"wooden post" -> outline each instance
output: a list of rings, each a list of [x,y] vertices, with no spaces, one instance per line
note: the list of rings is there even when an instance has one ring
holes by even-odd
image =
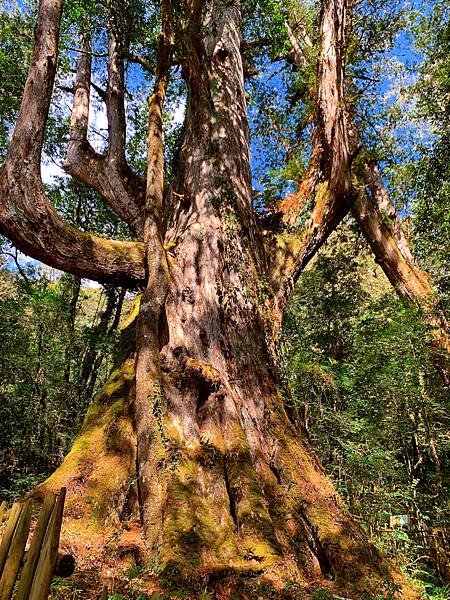
[[[17,503],[13,505],[10,514],[9,519],[2,537],[2,540],[0,546],[0,577],[1,575],[5,564],[9,549],[16,525],[21,513],[22,507],[20,504]]]
[[[54,571],[57,558],[60,533],[62,521],[66,489],[62,488],[59,493],[51,515],[43,543],[29,596],[29,600],[47,600]]]
[[[0,521],[2,521],[7,512],[8,508],[8,504],[6,501],[2,501],[0,505]]]
[[[109,590],[108,591],[108,586],[105,584],[102,591],[101,598],[100,600],[108,600]]]
[[[54,571],[54,575],[61,577],[66,578],[72,575],[75,569],[76,564],[74,556],[70,554],[66,554],[58,553]]]
[[[11,596],[23,556],[30,529],[31,521],[32,503],[29,499],[23,506],[10,545],[2,574],[0,580],[0,600],[10,600]]]
[[[32,585],[35,572],[48,523],[54,507],[56,498],[55,494],[49,494],[45,496],[31,543],[30,547],[27,553],[16,596],[16,600],[28,600],[30,590]]]

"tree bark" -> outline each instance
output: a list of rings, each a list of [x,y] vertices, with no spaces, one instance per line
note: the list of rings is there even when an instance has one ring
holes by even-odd
[[[104,97],[107,109],[109,139],[107,152],[103,155],[97,153],[87,139],[91,81],[91,45],[89,39],[84,38],[81,45],[82,51],[79,56],[74,91],[74,97],[70,128],[70,138],[64,168],[68,173],[89,187],[96,190],[122,220],[128,224],[132,233],[143,239],[143,223],[141,212],[145,194],[145,182],[143,178],[134,173],[127,163],[125,156],[125,129],[126,125],[124,103],[124,75],[123,59],[120,58],[115,35],[111,30],[110,34],[109,51],[108,90]]]
[[[290,195],[276,207],[276,214],[273,218],[279,223],[270,248],[271,264],[269,278],[276,290],[274,302],[280,325],[285,302],[301,272],[339,223],[349,212],[356,198],[351,176],[352,154],[350,148],[351,122],[346,110],[344,89],[345,63],[349,29],[348,20],[348,6],[346,0],[326,0],[322,3],[320,21],[319,53],[316,65],[317,87],[308,93],[315,106],[313,118],[315,129],[312,136],[309,166],[296,192]],[[294,46],[294,51],[290,58],[300,70],[308,58],[296,40],[294,33],[288,26],[288,35]],[[308,45],[309,40],[305,36],[304,45]]]
[[[29,74],[25,87],[20,111],[5,164],[0,169],[0,228],[20,250],[49,265],[79,276],[105,282],[111,281],[131,287],[141,283],[145,280],[142,244],[137,243],[106,240],[85,232],[81,232],[68,225],[57,215],[47,199],[41,179],[40,167],[43,141],[56,70],[57,53],[62,4],[62,0],[41,0],[38,21],[35,31],[35,42]]]
[[[448,324],[445,317],[437,306],[437,298],[430,281],[430,276],[414,262],[408,242],[377,167],[366,160],[363,165],[363,176],[368,193],[360,195],[353,210],[353,214],[359,225],[376,259],[399,296],[408,304],[421,309],[431,334],[430,344],[432,360],[446,385],[450,385],[450,338]]]
[[[386,597],[396,590],[398,599],[418,597],[368,542],[348,513],[308,446],[286,414],[272,343],[276,311],[267,295],[267,260],[253,211],[247,118],[240,47],[240,3],[235,0],[214,0],[208,3],[190,2],[176,25],[177,34],[183,38],[185,54],[184,74],[188,90],[188,104],[177,188],[163,195],[161,119],[166,69],[160,62],[155,92],[150,100],[149,149],[144,233],[148,284],[141,301],[137,323],[136,358],[129,353],[89,411],[82,432],[64,463],[39,491],[65,483],[68,489],[66,536],[73,543],[75,530],[81,541],[114,538],[117,552],[130,553],[129,532],[138,527],[135,521],[121,528],[125,516],[138,513],[160,585],[169,590],[179,586],[193,598],[200,598],[205,588],[219,598],[250,597],[305,598],[320,586],[358,597],[376,592]],[[336,199],[346,198],[351,188],[349,171],[333,165],[335,160],[348,167],[346,144],[334,146],[334,133],[326,126],[321,143],[326,147],[326,185]],[[163,238],[172,247],[170,258],[164,251]],[[342,116],[339,106],[335,111],[338,129]],[[162,217],[166,210],[171,216],[165,228]],[[343,18],[331,12],[332,20]],[[124,336],[133,335],[129,326]]]

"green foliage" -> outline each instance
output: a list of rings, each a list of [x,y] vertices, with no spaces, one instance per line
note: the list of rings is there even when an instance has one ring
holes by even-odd
[[[54,184],[48,189],[48,193],[54,207],[65,220],[83,231],[89,231],[108,238],[123,239],[130,239],[130,233],[128,227],[122,222],[108,205],[104,203],[96,192],[73,179],[57,178]]]
[[[312,600],[332,600],[336,597],[329,590],[325,589],[319,589],[313,593]]]
[[[7,2],[4,7],[0,8],[0,163],[5,156],[11,128],[17,115],[19,107],[24,83],[26,79],[28,65],[30,58],[30,43],[32,36],[34,21],[34,15],[18,8],[15,3]]]
[[[308,146],[305,125],[310,115],[309,99],[305,91],[309,86],[307,74],[281,70],[268,77],[253,78],[248,84],[250,121],[252,140],[252,147],[255,166],[253,174],[261,191],[257,199],[258,204],[263,207],[283,198],[287,192],[293,191],[305,171],[308,160]],[[283,93],[287,93],[293,99],[292,103],[283,98]]]
[[[288,6],[278,0],[245,0],[244,5],[244,30],[247,38],[255,40],[265,40],[266,44],[270,49],[273,56],[289,49],[286,33],[286,22],[288,15]]]
[[[303,274],[291,301],[284,325],[287,373],[292,392],[291,401],[298,410],[316,451],[355,515],[364,527],[388,553],[395,555],[413,570],[428,552],[419,533],[398,530],[384,531],[392,514],[411,514],[417,528],[442,526],[450,517],[445,500],[450,488],[448,443],[449,407],[448,397],[430,362],[427,331],[417,310],[405,307],[393,293],[386,279],[350,226],[346,225],[334,234],[331,243],[319,253],[312,267]]]
[[[415,42],[417,49],[423,53],[424,58],[418,69],[419,77],[414,88],[418,103],[418,111],[429,119],[439,132],[441,127],[448,129],[450,113],[450,16],[447,3],[442,0],[438,0],[433,5],[429,14],[418,19],[414,25]]]
[[[414,96],[417,100],[417,111],[420,117],[427,119],[432,137],[428,142],[418,145],[417,158],[411,165],[411,186],[414,200],[412,206],[415,218],[413,222],[414,248],[423,265],[433,274],[435,283],[440,292],[441,306],[445,311],[450,311],[450,276],[447,268],[450,263],[450,215],[449,211],[450,201],[450,23],[449,11],[446,3],[438,1],[429,16],[420,19],[416,27],[416,44],[424,54],[424,59],[419,69],[419,77],[413,89]]]
[[[424,151],[422,156],[414,166],[412,182],[416,189],[416,194],[413,205],[415,216],[413,223],[414,243],[414,250],[421,262],[433,275],[435,283],[439,291],[442,308],[450,313],[450,275],[448,269],[450,262],[450,215],[449,211],[450,201],[450,166],[449,162],[450,144],[450,130],[447,130],[434,144],[431,151]]]
[[[49,600],[81,600],[83,597],[83,592],[71,579],[67,579],[59,577],[54,577],[52,583],[50,593]]]
[[[47,269],[39,273],[34,265],[21,263],[22,275],[4,269],[0,271],[0,343],[2,350],[0,361],[0,497],[4,499],[18,499],[46,476],[61,462],[79,428],[92,394],[105,379],[112,363],[112,350],[116,343],[116,333],[109,328],[100,328],[105,315],[105,297],[99,289],[80,289],[79,282],[68,276],[60,278]],[[111,325],[113,314],[107,322]]]

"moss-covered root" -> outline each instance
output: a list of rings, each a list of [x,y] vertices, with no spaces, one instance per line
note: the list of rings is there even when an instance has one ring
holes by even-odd
[[[264,493],[248,452],[236,447],[233,453],[211,442],[203,442],[194,447],[178,446],[175,452],[172,440],[167,446],[172,448],[164,463],[160,462],[159,477],[167,481],[165,498],[159,533],[152,549],[152,564],[156,565],[160,583],[167,593],[182,589],[191,598],[217,597],[224,598],[284,597],[283,589],[287,580],[295,581],[303,591],[306,585],[294,561],[280,553]],[[206,589],[214,596],[201,596]],[[263,595],[270,588],[271,596]]]
[[[160,521],[146,524],[147,538],[152,542],[151,561],[156,567],[160,583],[167,592],[182,588],[189,591],[189,598],[203,597],[196,594],[199,589],[206,589],[222,598],[268,597],[281,598],[295,596],[285,594],[287,584],[290,590],[292,582],[304,594],[310,580],[302,574],[291,547],[285,553],[277,538],[268,499],[264,491],[264,478],[255,465],[255,458],[242,425],[236,420],[221,429],[212,416],[207,431],[199,439],[184,429],[179,415],[171,415],[169,410],[159,421],[161,442],[155,445],[154,467],[151,485],[164,492],[160,499]]]
[[[33,496],[40,497],[50,490],[55,491],[63,486],[67,487],[67,494],[63,532],[78,532],[82,535],[90,536],[108,527],[117,525],[122,513],[127,512],[131,514],[134,507],[135,439],[134,428],[130,414],[134,383],[134,358],[127,358],[120,367],[112,372],[106,384],[93,401],[89,408],[80,433],[75,440],[69,453],[59,468],[33,492]]]
[[[211,435],[207,441],[184,443],[177,437],[166,437],[167,453],[155,476],[166,482],[164,503],[157,538],[151,552],[151,575],[158,574],[159,585],[168,594],[182,590],[190,598],[239,598],[310,599],[320,589],[331,598],[335,595],[356,600],[418,600],[420,594],[386,562],[367,542],[362,533],[345,512],[332,486],[312,457],[294,435],[279,432],[279,451],[283,458],[285,468],[269,467],[273,475],[256,465],[243,429],[237,425],[234,431],[228,429],[226,442]]]

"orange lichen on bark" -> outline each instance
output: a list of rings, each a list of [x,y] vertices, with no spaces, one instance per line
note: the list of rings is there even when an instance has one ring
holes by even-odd
[[[282,214],[282,219],[284,223],[288,223],[297,218],[302,209],[307,203],[314,191],[314,187],[316,182],[316,178],[309,178],[307,177],[301,181],[299,188],[295,193],[287,193],[284,199],[276,204],[276,211],[283,213]]]

